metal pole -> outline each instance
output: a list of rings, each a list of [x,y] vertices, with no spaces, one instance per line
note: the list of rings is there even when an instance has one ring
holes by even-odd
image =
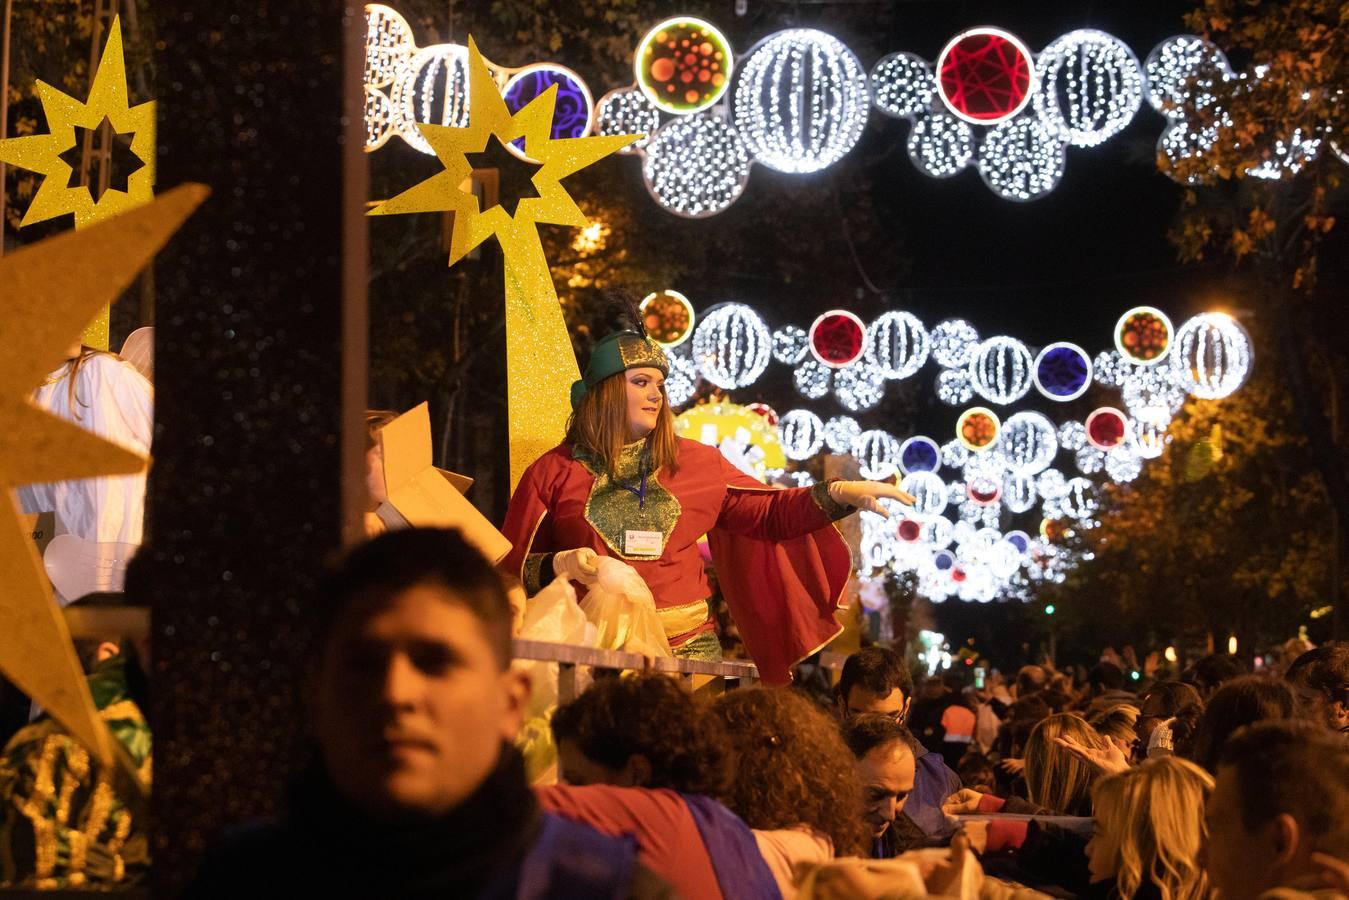
[[[1332,610],[1331,637],[1335,640],[1343,639],[1345,623],[1341,599],[1340,552],[1340,529],[1339,512],[1332,503],[1331,515],[1332,521],[1331,561],[1330,572],[1331,576],[1330,595]],[[1330,381],[1331,391],[1331,443],[1338,449],[1339,395],[1338,382],[1332,377]]]
[[[0,141],[7,137],[7,127],[12,9],[12,0],[4,0],[3,21],[3,36],[0,40]],[[0,257],[4,251],[4,229],[6,205],[6,164],[0,160]]]

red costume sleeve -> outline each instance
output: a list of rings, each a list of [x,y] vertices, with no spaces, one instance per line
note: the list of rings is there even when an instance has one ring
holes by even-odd
[[[527,593],[537,591],[542,585],[530,585],[531,579],[526,571],[529,555],[561,549],[553,546],[549,513],[551,499],[548,495],[555,463],[550,452],[527,468],[510,500],[502,532],[512,544],[512,549],[499,565],[502,570],[518,578],[525,584]]]
[[[728,491],[718,523],[708,534],[717,580],[746,646],[766,685],[782,685],[790,682],[790,667],[825,646],[844,629],[833,616],[845,592],[851,569],[851,553],[830,518],[808,489],[776,489],[763,486],[734,467],[718,453]]]

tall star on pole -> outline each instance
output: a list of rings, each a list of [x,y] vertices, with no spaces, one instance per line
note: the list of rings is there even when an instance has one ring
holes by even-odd
[[[155,101],[129,106],[120,20],[115,16],[86,101],[82,102],[44,82],[36,82],[49,131],[45,134],[29,135],[0,140],[0,161],[41,174],[43,179],[20,223],[25,226],[73,213],[77,230],[151,201],[155,176]],[[126,190],[110,189],[96,199],[90,186],[70,185],[73,168],[62,156],[76,146],[76,128],[96,130],[106,117],[117,136],[130,136],[130,152],[143,164],[128,175]],[[86,344],[104,349],[108,346],[107,308],[95,311],[83,337]]]
[[[418,124],[445,169],[369,211],[371,216],[448,210],[454,213],[449,263],[453,264],[491,236],[497,238],[504,256],[511,484],[515,486],[525,468],[564,437],[571,383],[580,377],[537,227],[540,223],[584,227],[588,220],[561,184],[562,179],[641,138],[642,134],[555,139],[550,136],[557,89],[555,84],[512,116],[471,36],[468,41],[470,124],[464,128]],[[464,186],[473,169],[468,156],[483,153],[494,136],[503,146],[523,137],[523,153],[539,167],[531,179],[538,196],[520,198],[512,213],[499,204],[482,211],[477,197]]]
[[[24,527],[14,489],[25,484],[140,472],[147,464],[143,458],[31,404],[31,394],[65,358],[67,348],[96,310],[112,303],[209,192],[203,185],[185,185],[142,207],[78,231],[66,232],[0,258],[0,284],[6,287],[0,307],[0,395],[0,572],[4,572],[4,589],[0,593],[0,671],[54,717],[104,765],[120,762],[135,769],[98,717],[64,619],[54,599],[34,543]]]

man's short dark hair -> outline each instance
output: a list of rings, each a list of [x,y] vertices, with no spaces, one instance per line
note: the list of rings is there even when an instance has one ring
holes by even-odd
[[[1233,766],[1240,800],[1243,827],[1250,833],[1281,813],[1294,817],[1311,848],[1341,859],[1349,859],[1349,742],[1312,723],[1300,721],[1261,722],[1238,730],[1225,744],[1219,756],[1219,768]]]
[[[892,649],[877,646],[860,649],[848,657],[845,661],[837,688],[839,696],[845,704],[854,685],[882,697],[888,696],[894,689],[899,689],[907,701],[912,696],[913,690],[912,676],[900,655]]]
[[[1017,673],[1016,680],[1018,696],[1024,696],[1044,689],[1048,682],[1049,677],[1044,668],[1038,665],[1029,664],[1022,667]]]
[[[1200,658],[1181,674],[1180,680],[1195,687],[1206,698],[1224,682],[1248,673],[1248,669],[1237,657],[1223,653],[1213,653]]]
[[[653,673],[630,677],[602,679],[570,703],[559,707],[550,721],[556,741],[571,740],[587,759],[611,769],[622,769],[632,755],[643,755],[651,765],[651,780],[642,787],[671,789],[681,793],[721,796],[729,776],[729,750],[721,722],[671,676]]]
[[[1302,654],[1290,665],[1285,677],[1293,685],[1326,693],[1331,700],[1338,700],[1349,705],[1349,642],[1331,642]]]
[[[891,717],[880,713],[866,713],[852,717],[843,726],[843,738],[857,759],[861,759],[874,750],[895,743],[901,743],[917,756],[916,748],[917,742],[909,730],[903,725],[894,721]]]
[[[1092,667],[1087,674],[1087,683],[1098,692],[1122,690],[1125,680],[1125,674],[1122,668],[1107,660],[1102,660]]]
[[[414,528],[385,533],[351,550],[324,576],[319,589],[319,635],[321,642],[357,599],[385,600],[417,585],[433,585],[450,591],[480,623],[503,670],[511,663],[512,612],[500,573],[456,529]]]

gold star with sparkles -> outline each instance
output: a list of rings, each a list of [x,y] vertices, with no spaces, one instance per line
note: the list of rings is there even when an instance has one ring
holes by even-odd
[[[5,288],[0,317],[0,404],[0,572],[5,573],[4,591],[0,593],[0,671],[53,716],[102,763],[129,762],[98,717],[64,619],[54,599],[34,543],[24,529],[14,488],[25,484],[140,472],[147,460],[31,404],[30,395],[65,358],[69,345],[96,310],[111,304],[210,192],[201,185],[185,185],[142,207],[81,230],[63,233],[0,257],[0,282]]]
[[[152,200],[155,175],[155,103],[151,101],[129,107],[120,20],[115,16],[87,100],[82,103],[41,80],[36,84],[49,129],[47,134],[29,135],[0,140],[0,161],[38,173],[44,176],[20,224],[24,226],[73,213],[77,230]],[[73,168],[62,156],[76,146],[76,128],[97,129],[106,117],[117,136],[130,136],[130,152],[143,164],[126,177],[127,190],[107,189],[96,200],[90,187],[70,184]],[[107,348],[107,309],[94,311],[91,317],[98,316],[92,325],[86,321],[85,344]]]
[[[555,139],[550,136],[557,90],[555,84],[512,116],[471,36],[468,41],[470,124],[465,128],[418,124],[445,170],[370,210],[370,216],[447,210],[454,213],[449,261],[451,265],[491,236],[501,244],[505,265],[508,395],[512,487],[527,465],[562,440],[570,411],[569,386],[580,377],[536,225],[549,223],[583,228],[589,221],[561,184],[562,179],[641,138],[642,134]],[[500,204],[481,210],[478,198],[465,187],[473,168],[468,157],[485,152],[493,138],[504,146],[523,137],[523,154],[538,167],[531,180],[537,196],[519,198],[512,213]]]

